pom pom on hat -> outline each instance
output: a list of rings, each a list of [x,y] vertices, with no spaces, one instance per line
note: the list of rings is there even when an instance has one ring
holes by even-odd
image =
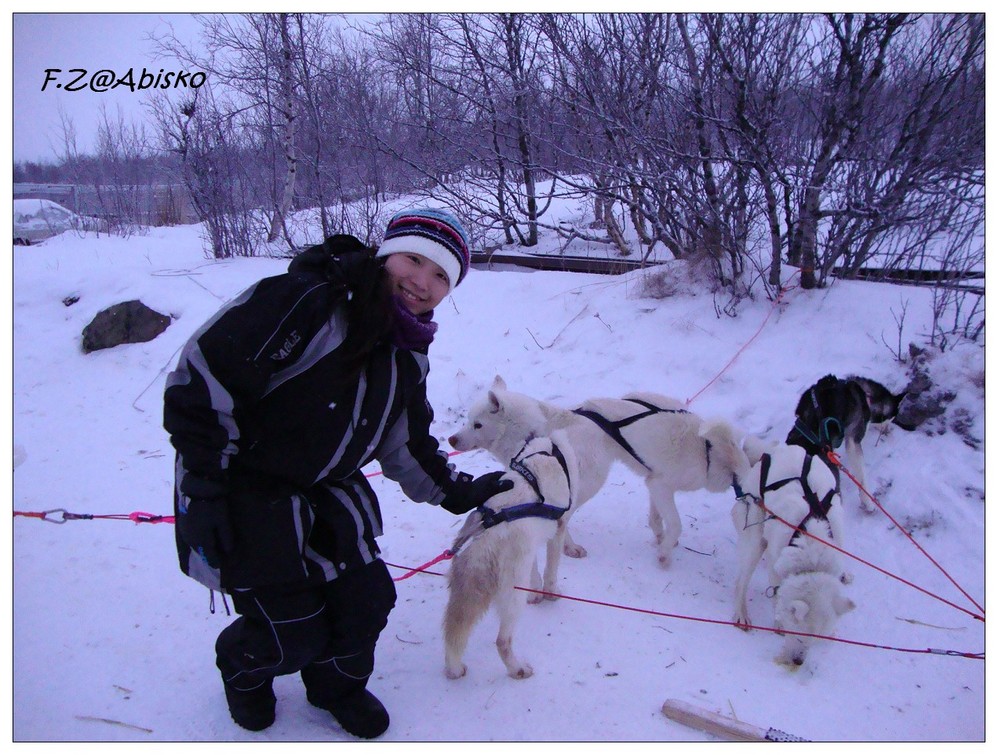
[[[376,255],[382,257],[405,252],[418,254],[438,264],[447,274],[451,291],[463,280],[470,266],[470,254],[466,231],[457,219],[445,211],[428,208],[400,211],[389,221],[385,235]]]

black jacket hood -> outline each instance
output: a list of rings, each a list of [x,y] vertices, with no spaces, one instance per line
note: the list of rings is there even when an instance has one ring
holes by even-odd
[[[375,250],[365,245],[356,237],[346,234],[338,234],[329,237],[321,244],[309,247],[295,256],[291,261],[288,268],[288,273],[318,275],[332,282],[345,283],[352,289],[363,280],[373,281],[379,278],[377,270],[383,266],[382,260],[375,259]]]

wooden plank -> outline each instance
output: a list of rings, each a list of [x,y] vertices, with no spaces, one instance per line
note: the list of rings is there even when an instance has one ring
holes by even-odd
[[[739,721],[677,699],[667,699],[662,707],[662,712],[670,719],[687,726],[701,730],[729,741],[776,742],[799,742],[808,741],[773,728],[764,728]]]

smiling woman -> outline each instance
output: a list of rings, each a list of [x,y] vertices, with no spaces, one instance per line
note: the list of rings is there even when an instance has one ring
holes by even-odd
[[[466,232],[458,220],[448,213],[432,209],[402,211],[389,221],[384,240],[376,256],[386,258],[385,265],[393,292],[413,314],[420,315],[430,311],[463,279],[470,265],[470,255]]]
[[[258,732],[275,722],[274,677],[300,672],[309,702],[330,712],[345,730],[363,739],[380,736],[389,726],[389,713],[365,685],[373,670],[375,645],[397,597],[377,544],[383,520],[376,494],[360,470],[374,459],[411,499],[437,505],[462,515],[513,484],[496,471],[476,478],[453,469],[429,429],[434,415],[426,396],[427,352],[434,335],[433,308],[464,278],[470,265],[466,232],[457,220],[443,211],[425,209],[402,212],[390,220],[382,247],[375,253],[351,235],[335,235],[295,256],[285,274],[263,279],[227,305],[186,344],[165,388],[164,424],[177,451],[175,497],[177,548],[182,571],[211,588],[231,592],[239,618],[220,634],[215,649],[229,711],[237,725]]]
[[[421,315],[433,310],[450,290],[449,277],[444,269],[436,263],[421,255],[413,253],[398,253],[388,257],[385,262],[385,269],[389,279],[389,285],[394,295],[402,301],[412,314]]]

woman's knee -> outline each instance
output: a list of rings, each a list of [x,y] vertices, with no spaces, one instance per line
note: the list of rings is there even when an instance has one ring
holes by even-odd
[[[330,610],[329,620],[333,623],[335,633],[341,637],[350,636],[362,642],[366,640],[374,641],[387,624],[387,619],[396,602],[397,595],[393,581],[384,563],[378,560],[361,569],[344,574],[327,584],[327,605]]]
[[[328,641],[329,633],[328,615],[321,589],[281,591],[270,589],[253,591],[242,595],[236,607],[243,615],[220,635],[216,647],[220,664],[255,673],[269,673],[275,676],[296,672],[322,654]]]

